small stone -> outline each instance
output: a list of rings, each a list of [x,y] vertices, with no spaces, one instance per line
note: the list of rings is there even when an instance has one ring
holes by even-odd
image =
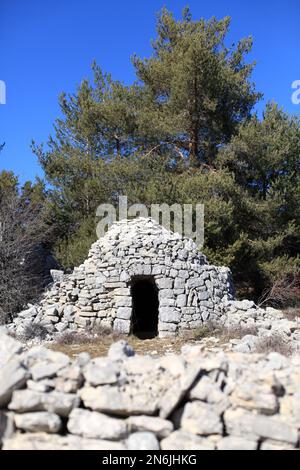
[[[17,390],[13,392],[12,400],[9,405],[9,409],[21,413],[36,411],[48,411],[59,415],[60,416],[64,417],[68,416],[72,409],[79,406],[80,398],[74,394],[68,394],[55,391],[44,393],[37,392],[27,389],[24,390]]]
[[[44,380],[43,380],[36,382],[32,380],[28,380],[27,383],[27,388],[34,391],[41,392],[49,392],[49,391],[54,389],[55,387],[55,381],[51,379],[46,379]]]
[[[132,298],[129,296],[117,296],[115,299],[115,306],[118,310],[119,307],[131,307],[132,305]],[[125,318],[120,315],[117,315],[121,318]],[[130,316],[129,317],[130,319]]]
[[[280,417],[259,415],[240,409],[229,409],[224,413],[224,418],[226,429],[229,434],[246,438],[251,440],[259,438],[276,440],[286,442],[286,443],[296,445],[298,438],[298,434],[297,429]]]
[[[34,380],[37,381],[45,379],[54,377],[60,369],[64,367],[64,365],[63,364],[59,364],[44,362],[39,362],[32,367],[31,367],[30,371]]]
[[[120,307],[116,309],[118,310],[117,311],[116,315],[119,320],[119,318],[121,319],[128,320],[131,318],[132,312],[132,308],[130,307]],[[116,324],[115,327],[116,329]]]
[[[159,443],[154,433],[148,432],[138,432],[131,434],[127,440],[127,444],[128,450],[159,450],[160,448]]]
[[[123,439],[127,434],[127,426],[124,420],[109,417],[104,414],[93,411],[90,411],[82,409],[73,409],[69,417],[68,428],[70,433],[89,438],[101,439],[116,440]]]
[[[236,407],[240,407],[251,410],[256,410],[260,413],[274,415],[278,410],[279,405],[278,403],[278,399],[274,392],[276,389],[277,383],[274,379],[274,375],[268,376],[264,375],[264,377],[260,379],[251,377],[247,377],[240,382],[231,395],[230,400]]]
[[[156,283],[158,288],[161,289],[172,289],[173,285],[173,279],[167,278],[159,278],[161,279],[157,279]]]
[[[0,407],[6,406],[9,402],[11,398],[13,391],[23,387],[29,377],[29,373],[28,372],[18,358],[8,361],[0,370]]]
[[[259,443],[255,440],[251,440],[240,437],[234,436],[227,436],[219,440],[217,444],[217,449],[220,450],[256,450]]]
[[[95,386],[107,384],[112,384],[118,382],[119,368],[117,364],[104,358],[98,358],[89,362],[83,371],[83,376],[84,374],[85,379],[90,385]]]
[[[128,320],[121,319],[117,318],[114,322],[114,331],[115,331],[121,334],[126,334],[126,335],[130,333],[130,321]]]
[[[261,443],[260,450],[270,450],[272,451],[277,450],[290,450],[294,449],[294,446],[285,442],[272,440],[271,439],[267,439]]]
[[[1,368],[11,359],[22,352],[23,351],[23,347],[21,343],[12,338],[13,337],[8,336],[5,329],[0,329],[0,368]]]
[[[222,434],[223,430],[222,421],[221,423],[220,415],[215,412],[213,406],[199,401],[194,401],[185,405],[183,414],[181,420],[181,425],[182,429],[190,433],[195,434],[201,435]]]
[[[14,419],[16,427],[24,431],[32,432],[36,432],[57,433],[60,429],[62,424],[60,418],[55,414],[47,412],[31,412],[33,413],[15,414]]]
[[[177,450],[175,451],[182,450],[214,450],[215,446],[209,439],[201,437],[195,435],[179,429],[170,434],[167,438],[163,439],[160,444],[162,450],[172,450],[170,451]]]
[[[141,393],[141,391],[128,390],[127,392],[115,386],[104,385],[95,388],[86,386],[80,391],[80,395],[85,407],[89,408],[93,410],[114,415],[125,416],[145,414],[148,415],[154,415],[157,409],[157,404],[155,400],[146,393]]]
[[[179,310],[177,310],[171,307],[161,307],[159,317],[161,322],[169,323],[167,322],[174,323],[178,323],[180,320],[180,314]]]
[[[127,419],[128,426],[130,431],[137,431],[141,432],[144,431],[148,431],[153,433],[160,438],[164,438],[168,436],[173,430],[173,422],[157,417],[152,417],[143,415],[141,416],[132,416]]]
[[[112,360],[113,361],[122,360],[135,355],[133,348],[124,340],[120,340],[120,341],[113,343],[110,347],[108,351],[108,358]]]
[[[54,283],[63,281],[64,279],[64,272],[62,270],[52,269],[50,270],[50,274]]]

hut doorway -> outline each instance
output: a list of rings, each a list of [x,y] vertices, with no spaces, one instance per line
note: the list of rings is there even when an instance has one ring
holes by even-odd
[[[139,338],[144,339],[154,338],[158,333],[158,313],[159,307],[158,290],[153,277],[140,276],[132,279],[131,290],[133,311],[132,309],[132,333]]]

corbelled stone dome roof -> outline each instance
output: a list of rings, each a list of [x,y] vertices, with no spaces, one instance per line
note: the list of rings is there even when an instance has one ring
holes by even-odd
[[[89,253],[88,261],[98,259],[103,261],[114,258],[119,259],[125,256],[132,256],[136,258],[147,257],[152,257],[156,255],[169,258],[172,261],[177,260],[190,262],[192,264],[202,265],[207,263],[206,258],[203,254],[199,252],[195,243],[190,239],[186,237],[182,237],[179,233],[175,233],[159,225],[154,219],[150,218],[139,217],[135,219],[129,220],[125,219],[115,223],[108,229],[107,233],[93,244]]]

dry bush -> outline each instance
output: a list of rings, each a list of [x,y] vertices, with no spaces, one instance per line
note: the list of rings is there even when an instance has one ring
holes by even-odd
[[[300,317],[300,308],[289,308],[285,310],[284,309],[283,313],[287,319],[293,321]]]
[[[275,280],[272,286],[264,292],[258,303],[260,307],[266,304],[278,308],[282,308],[287,305],[297,305],[300,300],[300,275],[291,275]]]
[[[35,339],[44,340],[47,336],[48,332],[44,325],[40,323],[32,323],[25,326],[23,332],[21,336],[21,339],[26,341],[29,340]]]
[[[85,331],[76,331],[70,330],[62,333],[56,338],[56,343],[65,345],[82,344],[87,344],[91,342],[92,341],[92,337]]]
[[[254,352],[259,353],[265,353],[276,352],[281,354],[285,356],[290,356],[293,352],[293,348],[290,343],[285,342],[283,338],[278,334],[273,334],[272,336],[260,338],[255,347]]]
[[[238,326],[225,327],[221,328],[220,331],[220,336],[222,340],[227,342],[233,339],[242,339],[244,336],[249,335],[257,335],[258,330],[256,326],[254,325],[248,326],[236,325]]]
[[[107,326],[97,325],[97,324],[92,327],[88,327],[86,330],[88,333],[94,336],[100,336],[98,337],[108,336],[112,335],[113,331],[112,329]]]
[[[88,327],[86,330],[89,335],[93,338],[105,338],[103,337],[109,338],[113,341],[115,341],[125,336],[120,333],[115,331],[111,328],[109,326],[97,325],[97,324],[92,327]]]
[[[205,338],[208,338],[212,336],[217,336],[216,332],[218,331],[218,327],[213,324],[214,323],[208,322],[196,328],[189,331],[185,331],[182,335],[188,340],[200,341],[201,340]]]
[[[7,313],[3,310],[1,309],[1,305],[0,308],[0,326],[3,325],[5,325],[7,322]]]
[[[0,323],[4,323],[12,319],[15,313],[23,309],[26,304],[34,300],[41,291],[45,284],[45,280],[42,272],[36,270],[36,264],[38,250],[46,236],[46,229],[43,223],[43,207],[39,204],[32,205],[23,200],[16,191],[8,191],[0,187]]]
[[[224,342],[228,342],[233,339],[240,339],[246,335],[257,335],[257,328],[255,325],[247,326],[243,326],[239,325],[235,326],[227,327],[218,323],[212,322],[208,322],[192,331],[187,333],[187,339],[191,339],[197,341],[205,338],[214,337],[218,338]]]
[[[85,329],[79,330],[68,330],[60,334],[56,340],[58,344],[70,345],[79,344],[87,344],[99,341],[100,338],[107,338],[113,341],[119,340],[122,335],[105,326],[96,325],[93,327],[89,327]]]

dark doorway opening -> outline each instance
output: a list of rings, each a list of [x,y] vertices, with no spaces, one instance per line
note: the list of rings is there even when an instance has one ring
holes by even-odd
[[[157,336],[158,332],[158,311],[159,307],[158,292],[154,279],[151,277],[137,277],[132,279],[131,292],[133,305],[132,320],[132,333],[139,338],[144,339],[148,339]]]

